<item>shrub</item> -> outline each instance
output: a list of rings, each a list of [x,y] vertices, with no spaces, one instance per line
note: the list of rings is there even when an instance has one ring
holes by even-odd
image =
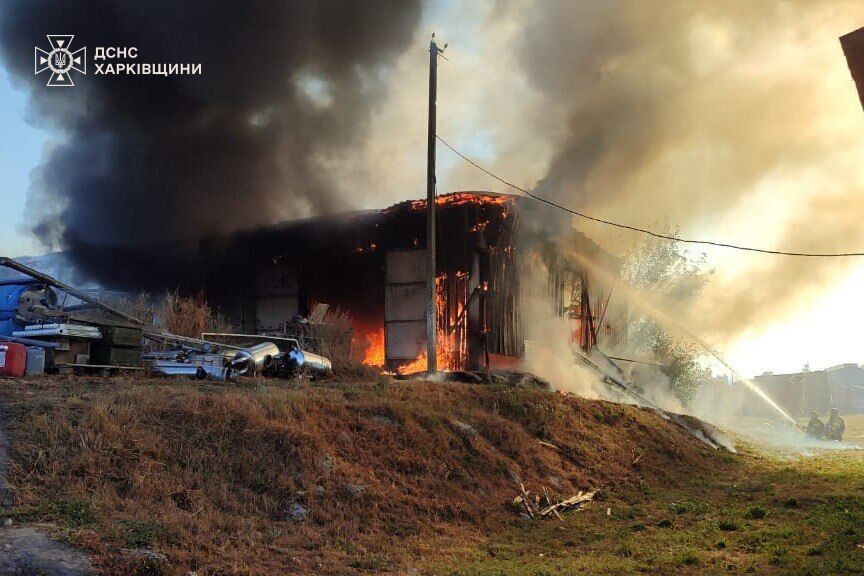
[[[136,548],[152,546],[157,539],[166,539],[166,529],[159,523],[146,520],[139,521],[131,520],[126,520],[121,523],[124,530],[126,542],[128,546]]]
[[[719,529],[723,531],[734,531],[738,530],[738,524],[733,520],[721,520],[718,524]]]
[[[220,314],[212,309],[205,301],[203,293],[194,298],[182,296],[177,292],[168,294],[158,312],[157,326],[162,329],[172,334],[200,339],[202,332],[230,332],[234,329]]]
[[[354,328],[349,314],[339,308],[328,310],[321,325],[309,325],[308,330],[311,337],[320,339],[320,345],[321,353],[329,358],[337,372],[358,363],[352,356],[352,343],[354,335]]]
[[[625,543],[620,546],[616,552],[616,555],[623,558],[630,558],[633,556],[633,552],[632,547],[627,543]]]
[[[698,558],[693,554],[688,552],[681,555],[678,560],[679,565],[694,566],[698,565],[700,563]]]
[[[690,510],[690,506],[686,503],[678,502],[673,504],[671,508],[674,513],[678,515],[686,514]]]
[[[763,508],[759,507],[752,507],[748,509],[746,514],[746,518],[756,520],[765,518],[767,514]]]
[[[158,312],[157,307],[153,302],[149,293],[145,292],[141,292],[134,298],[125,296],[118,298],[108,298],[106,303],[118,310],[143,322],[145,326],[153,326]]]
[[[35,507],[28,515],[40,520],[55,522],[67,528],[79,528],[92,525],[96,520],[92,502],[86,498],[62,498],[46,501]]]

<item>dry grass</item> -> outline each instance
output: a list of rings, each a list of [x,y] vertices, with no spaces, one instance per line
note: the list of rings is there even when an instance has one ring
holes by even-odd
[[[308,336],[320,339],[321,343],[320,352],[332,360],[334,375],[346,377],[374,378],[378,371],[364,366],[352,346],[355,332],[350,315],[342,310],[337,308],[329,310],[321,325],[308,325]]]
[[[168,294],[156,314],[156,321],[159,328],[172,334],[200,339],[202,332],[232,332],[233,328],[222,315],[210,308],[202,294],[195,298],[183,296],[176,292]]]
[[[339,308],[329,310],[324,319],[323,323],[327,327],[325,333],[320,335],[323,340],[323,346],[322,350],[324,354],[338,362],[343,362],[350,359],[352,352],[351,348],[354,335],[354,330],[350,315]]]
[[[189,382],[167,385],[164,381],[70,378],[4,382],[3,393],[12,444],[9,476],[19,493],[20,516],[56,522],[68,530],[72,541],[92,551],[105,574],[133,574],[142,567],[122,549],[147,546],[166,554],[171,562],[161,572],[180,575],[194,569],[198,574],[371,573],[395,571],[417,556],[434,557],[430,542],[474,542],[491,532],[519,521],[510,506],[519,479],[530,489],[568,496],[579,489],[600,488],[609,494],[641,477],[658,486],[680,484],[682,469],[696,473],[723,465],[723,458],[653,414],[639,409],[525,389],[409,382],[288,388],[255,384],[225,387]],[[310,512],[299,522],[290,515],[300,507]]]
[[[301,346],[309,346],[310,350],[322,354],[331,360],[334,374],[338,378],[354,380],[360,379],[373,380],[379,375],[380,370],[364,365],[361,359],[363,355],[354,348],[355,332],[351,317],[348,313],[338,308],[332,308],[326,314],[321,324],[301,324],[295,327],[298,333],[294,334],[300,338]]]
[[[864,479],[864,456],[858,451],[832,451],[809,458],[779,460],[749,455],[735,457],[735,465],[718,466],[709,474],[693,474],[686,482],[658,486],[641,480],[619,488],[606,499],[577,514],[567,514],[560,522],[520,524],[492,535],[477,545],[455,547],[420,565],[424,575],[435,576],[528,576],[562,574],[586,576],[627,576],[638,574],[689,576],[754,574],[764,576],[822,576],[859,575],[864,573],[864,556],[860,547],[864,536],[864,496],[860,490]]]
[[[149,293],[145,292],[141,292],[136,297],[126,296],[114,299],[109,298],[106,303],[118,310],[132,317],[140,320],[147,326],[153,326],[155,322],[158,310]]]

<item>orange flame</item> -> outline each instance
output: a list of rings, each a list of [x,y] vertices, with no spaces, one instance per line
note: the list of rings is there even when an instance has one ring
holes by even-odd
[[[378,246],[374,241],[367,246],[357,246],[354,251],[359,254],[366,252],[373,252],[377,250]]]
[[[438,312],[437,333],[437,369],[442,370],[459,370],[467,352],[467,344],[465,336],[466,320],[464,312],[467,302],[460,299],[448,310],[447,294],[448,276],[445,272],[436,277],[436,296]],[[358,330],[357,335],[358,348],[362,347],[362,363],[368,366],[381,367],[386,363],[385,344],[385,332],[383,326],[379,325],[369,330]],[[425,349],[414,358],[397,367],[396,372],[400,374],[406,374],[424,371],[428,369],[427,354]],[[469,273],[460,271],[452,275],[456,282],[465,282]],[[451,324],[455,323],[459,325],[455,330]],[[446,327],[450,322],[451,326],[449,333]],[[457,336],[459,329],[463,331]]]
[[[447,324],[448,313],[446,307],[446,283],[448,276],[445,272],[436,277],[436,297],[438,313],[437,334],[436,364],[438,370],[457,370],[461,368],[460,359],[465,353],[466,342],[463,338],[458,345],[455,332],[448,333],[442,326]],[[415,359],[397,367],[396,372],[400,374],[407,374],[428,370],[427,353],[424,349]],[[455,273],[455,277],[460,280],[467,278],[468,274],[460,271]],[[457,317],[464,311],[465,302],[461,302],[456,312]]]
[[[366,347],[362,361],[364,365],[372,367],[382,367],[385,362],[384,329],[380,329],[365,335]],[[424,351],[412,360],[398,366],[395,370],[397,374],[409,374],[427,370],[427,355]],[[443,334],[439,330],[439,336],[437,356],[439,369],[450,369],[450,360],[451,356],[446,345],[446,340]]]
[[[379,367],[384,365],[385,359],[384,328],[382,327],[377,330],[370,332],[365,335],[366,347],[362,361],[364,365]]]
[[[419,372],[426,371],[428,367],[427,356],[426,352],[422,352],[418,357],[406,364],[401,365],[396,368],[396,372],[399,374],[409,374]]]
[[[459,206],[467,204],[510,206],[513,202],[513,197],[509,195],[499,195],[484,193],[460,192],[447,194],[436,197],[436,206],[440,207],[447,206]],[[409,206],[414,210],[423,210],[426,206],[426,200],[412,200]]]
[[[382,367],[385,363],[385,334],[383,326],[370,331],[360,337],[365,344],[362,361],[364,365],[372,367]],[[425,350],[415,358],[397,367],[396,372],[400,374],[405,374],[423,371],[427,370],[427,356]],[[442,352],[439,348],[439,357],[443,360]]]

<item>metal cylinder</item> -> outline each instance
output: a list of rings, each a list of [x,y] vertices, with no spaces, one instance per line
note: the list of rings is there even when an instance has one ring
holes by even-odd
[[[231,363],[234,370],[241,374],[249,372],[257,373],[268,367],[281,353],[277,345],[271,342],[263,342],[253,346],[237,351]]]
[[[324,375],[329,374],[332,370],[332,363],[327,357],[298,348],[289,352],[288,355],[294,365],[294,369],[314,375]]]

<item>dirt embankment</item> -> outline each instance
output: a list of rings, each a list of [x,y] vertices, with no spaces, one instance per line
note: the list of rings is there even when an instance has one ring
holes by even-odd
[[[17,514],[21,520],[51,521],[68,530],[69,540],[92,553],[95,564],[107,573],[145,573],[251,574],[397,571],[418,554],[434,554],[434,541],[477,538],[518,518],[510,504],[518,491],[517,483],[565,497],[585,488],[614,492],[617,486],[638,480],[660,485],[681,482],[683,471],[705,471],[719,462],[712,450],[649,411],[529,389],[498,386],[389,381],[290,387],[253,384],[230,386],[160,380],[68,378],[2,382],[2,402],[11,443],[8,476],[18,493]]]

